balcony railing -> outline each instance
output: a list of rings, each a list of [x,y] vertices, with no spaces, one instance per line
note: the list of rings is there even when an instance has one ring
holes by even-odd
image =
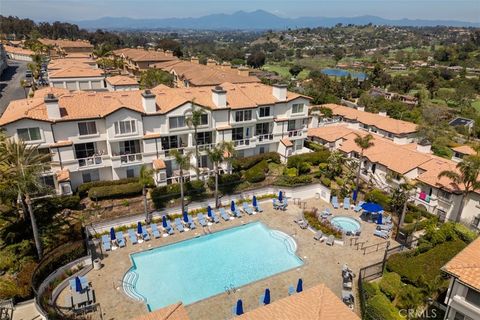
[[[103,161],[101,156],[94,156],[90,157],[77,159],[79,167],[87,167],[94,166],[102,164]]]
[[[170,149],[164,149],[164,151],[165,157],[169,157],[172,156],[171,153],[173,150],[177,150],[179,153],[183,155],[184,153],[184,148],[172,148]]]
[[[291,137],[298,137],[302,136],[303,130],[304,129],[296,129],[298,130],[294,130],[288,131],[288,136]]]
[[[234,145],[235,147],[240,146],[246,146],[250,145],[250,139],[244,139],[240,140],[234,140]]]
[[[214,144],[210,143],[208,144],[204,144],[198,145],[199,152],[200,151],[205,151],[210,149],[214,147],[216,145]]]
[[[142,160],[142,154],[140,153],[138,153],[136,154],[121,155],[120,157],[120,160],[121,164],[125,164],[137,162],[141,162]]]
[[[273,140],[273,134],[265,134],[263,135],[259,135],[257,136],[258,142],[269,141]]]

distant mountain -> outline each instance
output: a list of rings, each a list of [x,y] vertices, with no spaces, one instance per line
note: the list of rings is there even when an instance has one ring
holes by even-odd
[[[238,11],[232,14],[215,14],[194,18],[174,18],[152,19],[136,19],[124,17],[105,17],[93,20],[72,21],[82,28],[91,29],[190,29],[217,30],[254,30],[277,29],[311,27],[329,27],[334,26],[339,23],[346,24],[364,25],[371,23],[377,25],[404,26],[436,26],[440,25],[458,27],[480,27],[480,23],[476,23],[452,20],[412,20],[408,19],[394,20],[390,20],[375,16],[341,17],[332,18],[324,17],[315,17],[283,18],[262,10],[258,10],[251,12]]]

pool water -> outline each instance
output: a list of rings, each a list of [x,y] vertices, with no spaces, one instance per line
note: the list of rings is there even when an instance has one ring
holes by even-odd
[[[223,292],[234,287],[239,287],[272,275],[303,265],[302,260],[295,254],[296,244],[292,238],[281,232],[270,229],[259,221],[237,227],[131,255],[133,266],[126,274],[124,278],[124,287],[127,294],[134,297],[143,297],[150,310],[155,310],[179,301],[189,304]]]
[[[331,223],[335,226],[342,229],[343,231],[348,232],[355,233],[361,229],[360,223],[355,219],[350,217],[349,217],[337,216],[339,217],[334,217],[331,219]]]

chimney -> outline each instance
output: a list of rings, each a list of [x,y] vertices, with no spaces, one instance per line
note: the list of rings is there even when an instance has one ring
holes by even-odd
[[[142,104],[143,108],[146,113],[155,113],[156,111],[156,96],[151,91],[147,89],[142,94]]]
[[[273,84],[272,87],[272,95],[280,101],[285,101],[287,98],[287,85],[278,83],[279,84]]]
[[[246,67],[242,66],[237,69],[238,70],[238,74],[241,76],[249,76],[249,69]]]
[[[213,89],[212,90],[212,100],[216,107],[221,108],[226,108],[227,104],[226,94],[227,92],[221,86],[217,86]]]
[[[208,59],[207,62],[208,63],[205,65],[210,66],[212,67],[217,65],[217,62],[216,61],[212,59]]]
[[[428,154],[431,153],[431,142],[426,139],[422,139],[421,141],[417,143],[417,148],[415,149],[419,152]]]
[[[60,119],[61,117],[58,99],[53,93],[50,93],[45,96],[44,101],[46,106],[48,118],[53,120]]]
[[[230,70],[231,68],[231,64],[228,62],[223,62],[221,66],[221,69],[224,70]]]
[[[191,57],[191,63],[198,64],[199,64],[199,58],[197,57]]]
[[[380,116],[387,117],[387,113],[383,111],[384,112],[379,112],[378,115]]]
[[[171,50],[167,50],[164,52],[165,56],[169,57],[173,57],[173,52]]]

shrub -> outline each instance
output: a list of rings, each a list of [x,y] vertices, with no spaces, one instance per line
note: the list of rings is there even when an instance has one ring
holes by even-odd
[[[401,278],[398,274],[393,272],[389,272],[384,274],[379,283],[380,290],[391,300],[394,300],[396,294],[400,291],[402,287]]]
[[[218,179],[219,189],[222,193],[232,193],[235,189],[241,182],[242,178],[240,173],[234,173],[232,174],[227,174],[219,175]],[[214,177],[210,177],[207,183],[208,187],[212,190],[216,189],[215,188],[215,177],[213,176]]]
[[[344,181],[343,179],[339,177],[335,177],[335,181],[338,186],[343,186],[345,182]]]
[[[278,153],[274,152],[270,152],[268,153],[258,154],[258,155],[247,157],[235,159],[232,163],[232,166],[235,171],[247,170],[251,168],[263,160],[265,160],[268,162],[280,163],[280,157]]]
[[[329,178],[325,177],[321,177],[320,180],[321,184],[322,184],[327,187],[330,187],[331,183],[331,180]]]
[[[366,281],[362,283],[362,285],[366,298],[367,299],[368,299],[378,294],[381,294],[378,284],[379,283],[373,282],[366,282]]]
[[[398,291],[396,299],[396,306],[401,309],[415,309],[422,305],[424,300],[424,296],[422,292],[422,289],[408,284],[404,286]]]
[[[389,196],[382,191],[378,189],[373,189],[373,190],[365,194],[365,198],[367,202],[374,202],[379,204],[385,209],[387,209],[391,200]]]
[[[62,209],[68,209],[75,210],[79,208],[80,204],[80,197],[77,195],[71,195],[69,196],[61,196],[53,197],[51,198],[53,203],[57,206]]]
[[[404,320],[400,315],[399,310],[390,302],[386,296],[382,294],[378,294],[368,300],[366,313],[374,315],[376,319],[395,320]]]
[[[321,163],[326,163],[330,153],[328,150],[322,150],[324,151],[320,151],[291,156],[288,159],[287,163],[287,167],[291,168],[292,167],[298,168],[301,164],[305,162],[310,164],[311,165],[318,165]]]
[[[282,176],[278,177],[274,183],[275,185],[279,186],[290,187],[302,185],[311,183],[312,181],[312,177],[308,175],[304,175],[300,176],[293,177],[287,176]]]
[[[205,185],[203,181],[201,180],[191,180],[185,183],[185,190],[188,195],[195,196],[201,195],[205,193],[206,191]]]
[[[93,188],[91,187],[111,186],[125,184],[129,183],[138,182],[138,178],[125,178],[127,179],[123,179],[108,181],[95,181],[82,184],[78,186],[77,191],[80,197],[85,197],[88,193],[89,189]]]
[[[304,211],[304,216],[310,226],[317,230],[322,231],[324,234],[329,235],[333,235],[337,238],[341,238],[342,236],[342,232],[335,227],[328,221],[327,220],[319,221],[315,212],[313,211]]]
[[[88,192],[90,199],[97,200],[119,198],[134,196],[141,195],[143,187],[139,182],[132,182],[134,183],[129,183],[117,185],[107,186],[92,187]]]
[[[404,222],[407,223],[412,223],[414,220],[414,218],[412,214],[409,213],[405,215]]]
[[[289,176],[296,176],[298,175],[297,170],[296,168],[285,168],[284,171],[284,175]]]
[[[323,146],[315,142],[309,140],[305,140],[304,144],[306,148],[310,149],[314,151],[323,151],[327,149]]]
[[[460,239],[467,243],[471,243],[477,236],[477,234],[473,231],[469,229],[465,226],[459,223],[456,223],[454,229],[454,230]]]

